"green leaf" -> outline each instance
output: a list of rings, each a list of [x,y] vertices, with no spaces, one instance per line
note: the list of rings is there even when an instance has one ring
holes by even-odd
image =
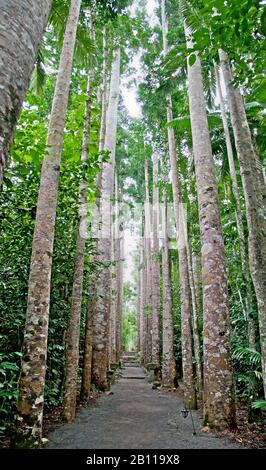
[[[190,66],[193,66],[195,64],[197,57],[195,54],[191,54],[189,57],[188,61]]]

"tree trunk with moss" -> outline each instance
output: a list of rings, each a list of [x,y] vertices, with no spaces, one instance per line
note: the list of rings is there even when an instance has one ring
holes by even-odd
[[[152,362],[155,368],[154,379],[156,382],[160,381],[160,269],[159,246],[159,200],[158,177],[158,153],[156,149],[153,154],[153,231],[152,258],[151,262],[152,272]]]
[[[111,257],[111,198],[113,193],[114,179],[114,171],[116,140],[117,122],[117,114],[119,95],[120,69],[120,49],[115,49],[114,54],[111,76],[110,93],[106,119],[106,132],[104,149],[110,152],[110,156],[109,160],[103,163],[101,182],[101,227],[99,239],[98,249],[100,253],[99,257],[101,262],[105,263],[99,275],[97,291],[98,296],[95,315],[93,320],[94,334],[93,349],[92,372],[92,382],[98,389],[103,390],[108,388],[107,380],[108,350],[108,327],[110,315],[111,297],[111,271],[110,267]]]
[[[226,263],[223,237],[220,218],[217,188],[214,170],[214,166],[204,98],[201,64],[198,56],[195,63],[190,67],[188,60],[188,85],[189,103],[196,177],[201,238],[202,272],[203,294],[204,329],[204,422],[212,427],[221,428],[233,427],[235,423],[235,416],[233,378],[230,356],[230,327]],[[188,48],[193,46],[188,28],[185,28]]]
[[[251,274],[255,290],[258,306],[259,324],[264,392],[266,398],[266,226],[265,222],[266,216],[266,188],[261,163],[258,158],[252,142],[252,139],[247,119],[243,99],[239,89],[232,86],[232,73],[227,55],[221,49],[219,52],[222,70],[225,83],[236,148],[239,161],[240,170],[243,186],[245,200],[248,229],[249,262]]]
[[[168,126],[168,140],[170,160],[172,186],[173,194],[173,200],[176,228],[176,234],[178,251],[179,265],[179,274],[181,294],[181,333],[182,355],[183,384],[184,392],[184,400],[187,406],[192,409],[196,408],[196,393],[193,374],[193,347],[191,327],[191,296],[189,280],[189,266],[186,231],[182,201],[180,178],[178,171],[177,164],[176,141],[173,127]],[[165,10],[165,0],[161,0],[161,8],[163,45],[164,55],[169,51],[167,36],[168,32],[168,25]],[[172,103],[172,99],[170,95],[167,96],[167,123],[173,121]]]
[[[0,41],[1,45],[0,56],[0,81],[1,85],[0,102],[0,187],[2,184],[4,169],[7,163],[7,159],[15,129],[20,113],[25,95],[28,89],[32,72],[36,59],[40,43],[43,36],[52,2],[51,0],[40,0],[37,2],[33,0],[0,0]]]
[[[67,422],[73,422],[76,414],[76,404],[78,376],[79,354],[80,324],[83,288],[84,266],[85,252],[87,233],[87,198],[88,184],[86,179],[83,179],[80,184],[79,195],[79,219],[76,242],[76,256],[75,260],[73,282],[71,306],[67,337],[66,362],[66,373],[65,388],[63,418]],[[91,119],[92,97],[93,89],[92,84],[95,72],[91,71],[88,76],[87,89],[87,97],[85,110],[82,151],[81,160],[85,174],[89,155],[89,148]],[[93,20],[91,14],[90,25],[90,36],[93,40]]]
[[[122,327],[123,305],[123,269],[124,247],[124,237],[123,230],[120,225],[119,242],[118,240],[119,246],[118,248],[119,250],[118,268],[117,275],[117,287],[116,310],[116,316],[115,335],[116,343],[115,350],[116,354],[115,358],[117,363],[121,360],[122,350]]]
[[[46,154],[43,161],[32,250],[31,265],[30,269],[26,321],[24,336],[23,353],[19,386],[18,419],[18,445],[20,440],[28,442],[28,446],[38,444],[42,433],[42,424],[47,351],[51,271],[58,186],[63,138],[74,52],[75,41],[80,9],[80,0],[72,0],[65,32],[53,102],[48,132]]]
[[[144,241],[145,265],[145,302],[144,306],[145,326],[145,336],[144,340],[145,346],[145,365],[151,364],[152,360],[152,337],[151,333],[152,323],[152,281],[151,258],[151,227],[150,206],[149,183],[149,175],[148,162],[145,158],[144,170],[145,182],[145,237]]]
[[[173,316],[171,286],[171,280],[169,258],[168,228],[167,205],[166,194],[164,197],[162,219],[162,281],[163,285],[162,314],[162,327],[163,333],[162,356],[162,387],[173,388],[176,375],[176,371],[174,355],[174,347]]]
[[[84,354],[83,369],[81,391],[81,400],[88,401],[90,394],[92,370],[92,358],[93,332],[93,319],[95,315],[97,301],[96,286],[97,286],[98,270],[94,269],[90,274],[88,288],[89,292],[89,296],[86,320],[86,329],[85,333]],[[101,153],[104,148],[104,144],[106,129],[107,97],[107,57],[106,34],[106,30],[104,27],[103,32],[103,60],[102,79],[101,102],[101,119],[99,145],[99,153],[101,159]],[[94,251],[97,253],[98,249],[98,242],[100,222],[100,201],[101,181],[102,169],[101,167],[96,179],[96,185],[99,192],[95,202],[93,217],[92,240]],[[98,259],[98,255],[93,254],[90,261],[91,266],[96,266]]]
[[[217,92],[220,103],[220,107],[225,137],[230,174],[232,182],[232,188],[236,204],[236,219],[239,238],[241,262],[244,281],[245,283],[245,307],[247,326],[247,332],[249,347],[255,350],[256,344],[256,331],[254,319],[252,317],[252,287],[248,262],[246,244],[241,206],[240,195],[237,179],[230,134],[227,119],[225,106],[220,80],[220,76],[218,66],[214,64],[217,88]]]

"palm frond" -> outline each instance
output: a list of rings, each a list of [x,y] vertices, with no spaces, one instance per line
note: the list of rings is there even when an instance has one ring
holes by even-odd
[[[266,400],[257,400],[253,402],[252,403],[251,407],[254,409],[257,409],[266,410]]]
[[[253,366],[257,365],[261,363],[261,354],[257,351],[250,348],[240,346],[236,348],[235,348],[232,354],[232,358],[240,361],[244,361],[248,365]]]

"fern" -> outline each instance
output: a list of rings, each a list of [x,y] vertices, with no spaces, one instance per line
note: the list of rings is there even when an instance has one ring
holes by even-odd
[[[247,365],[253,366],[258,365],[261,363],[261,355],[258,351],[245,347],[240,346],[236,348],[235,349],[232,354],[232,358],[240,361],[244,361]]]
[[[258,409],[265,410],[266,412],[266,400],[257,400],[253,402],[252,401],[251,407],[254,409]]]

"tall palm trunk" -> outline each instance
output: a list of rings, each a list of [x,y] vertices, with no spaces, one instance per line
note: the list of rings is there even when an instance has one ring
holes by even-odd
[[[177,165],[176,143],[174,131],[172,127],[168,126],[168,138],[170,161],[174,208],[179,262],[179,274],[181,293],[181,332],[182,354],[183,383],[184,391],[184,400],[187,406],[192,409],[196,408],[196,398],[193,374],[193,353],[191,325],[191,296],[189,280],[189,267],[188,250],[185,227],[185,223],[182,205],[182,198],[180,180]],[[168,53],[168,42],[167,38],[168,30],[168,26],[165,11],[165,0],[161,0],[161,12],[162,22],[163,44],[164,54]],[[172,102],[170,94],[167,98],[167,122],[173,121]]]
[[[51,272],[57,197],[61,154],[71,75],[74,50],[81,0],[72,0],[65,33],[49,126],[47,141],[47,154],[44,158],[42,167],[40,187],[38,199],[29,281],[27,310],[23,349],[23,354],[19,387],[18,419],[20,423],[20,429],[22,436],[34,442],[39,440],[41,436],[44,397],[49,313],[50,289]]]
[[[86,241],[86,225],[84,228],[84,216],[86,221],[87,211],[86,213],[88,184],[86,179],[83,179],[80,184],[79,195],[79,222],[77,231],[76,246],[76,255],[73,280],[71,308],[67,337],[66,364],[65,397],[64,395],[64,409],[63,414],[65,421],[70,422],[74,421],[76,413],[77,384],[78,378],[79,350],[80,326],[80,321],[82,301],[85,251]],[[81,161],[85,170],[89,155],[89,147],[91,118],[92,96],[93,89],[92,84],[94,74],[92,70],[88,75],[87,90],[87,96],[85,112]],[[91,14],[90,25],[90,36],[93,40],[93,20]]]
[[[243,100],[239,89],[232,86],[232,75],[230,66],[227,55],[221,50],[219,52],[222,70],[225,83],[233,130],[243,186],[249,235],[248,237],[250,270],[255,290],[258,306],[261,350],[264,393],[266,398],[266,226],[265,222],[266,214],[266,199],[264,178],[261,164],[254,149],[253,143],[245,111]]]
[[[2,184],[3,174],[16,124],[19,116],[25,95],[27,90],[39,47],[47,21],[52,2],[52,0],[41,0],[37,1],[31,0],[0,0],[0,41],[1,45],[0,56],[0,81],[1,85],[0,102],[0,187]]]
[[[169,257],[168,231],[167,202],[166,195],[164,195],[162,220],[162,236],[163,240],[162,255],[162,269],[163,291],[163,303],[162,301],[163,309],[162,317],[163,331],[163,340],[162,363],[162,385],[165,387],[172,388],[174,384],[176,373],[173,345],[174,334],[173,331],[173,312],[172,307],[171,284]]]
[[[248,338],[249,346],[254,349],[256,344],[255,326],[254,321],[251,315],[252,309],[252,288],[249,267],[246,254],[246,246],[242,214],[241,207],[240,196],[237,179],[230,134],[228,125],[224,100],[222,93],[219,70],[217,64],[214,65],[216,78],[218,96],[220,103],[220,107],[225,137],[229,166],[233,192],[236,203],[236,218],[239,237],[241,262],[243,274],[245,282],[246,295],[245,296],[245,307],[248,330]]]
[[[160,380],[160,270],[159,247],[159,200],[158,177],[158,154],[156,149],[153,155],[153,230],[152,263],[152,362],[155,368],[155,374],[154,378],[156,381]]]
[[[188,62],[188,86],[190,114],[198,196],[201,238],[204,326],[204,414],[205,422],[214,427],[220,428],[233,426],[235,422],[235,414],[233,392],[233,379],[230,361],[230,329],[228,299],[227,277],[224,246],[218,202],[217,185],[214,170],[214,164],[208,127],[207,116],[205,107],[200,59],[197,57],[195,64],[190,66]],[[188,47],[194,46],[190,39],[190,31],[185,27]]]
[[[111,302],[111,271],[110,267],[111,257],[111,198],[113,193],[114,179],[114,171],[116,140],[117,122],[117,114],[119,95],[120,67],[120,51],[118,48],[115,52],[112,67],[110,90],[110,96],[107,110],[105,144],[104,149],[110,152],[110,159],[103,163],[101,183],[101,228],[98,248],[100,253],[100,258],[105,264],[101,272],[98,282],[98,296],[95,316],[94,317],[94,335],[93,350],[92,373],[92,382],[100,389],[105,390],[108,386],[106,379],[107,366],[108,362],[108,340],[107,336]]]

